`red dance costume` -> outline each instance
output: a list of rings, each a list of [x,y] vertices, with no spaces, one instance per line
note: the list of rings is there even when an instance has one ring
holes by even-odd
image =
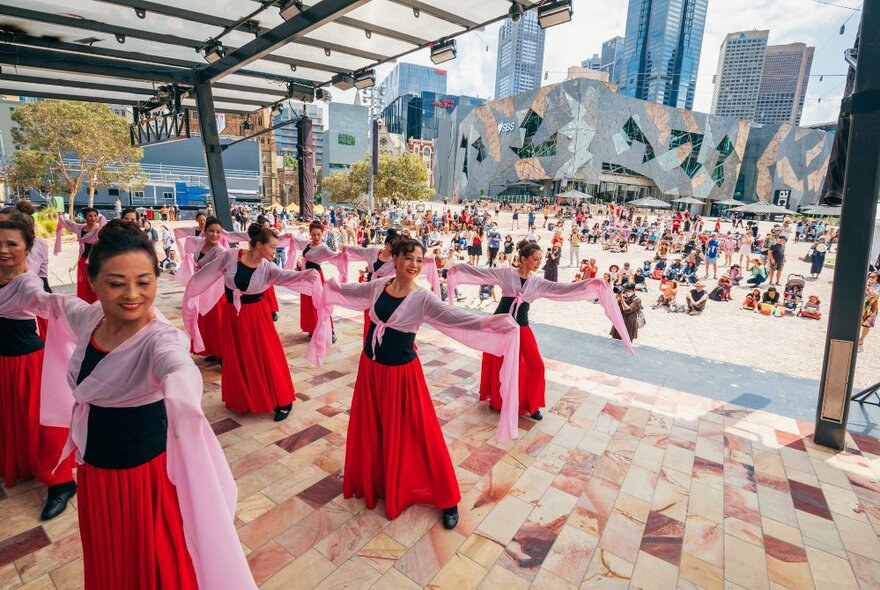
[[[236,311],[233,302],[233,292],[227,287],[222,317],[222,370],[221,391],[224,404],[230,409],[239,413],[267,413],[293,403],[295,392],[290,370],[279,335],[272,320],[270,307],[264,300],[264,294],[242,295],[240,311]],[[239,260],[235,276],[236,287],[243,291],[247,289],[255,269],[245,265]]]
[[[85,224],[80,224],[68,219],[62,215],[58,219],[54,249],[56,255],[60,253],[62,244],[62,229],[65,229],[76,235],[79,243],[79,256],[77,262],[77,296],[88,303],[92,303],[98,299],[89,282],[87,270],[88,264],[88,258],[92,244],[97,242],[99,232],[107,222],[103,215],[99,215],[97,226],[89,230]]]
[[[371,341],[376,325],[370,322],[364,349],[360,359],[353,397],[346,446],[343,492],[345,497],[363,497],[368,508],[373,509],[380,497],[385,499],[387,518],[394,519],[407,507],[414,504],[430,504],[442,509],[456,506],[461,498],[456,476],[414,345],[415,334],[396,331],[390,328],[385,331],[381,346],[374,352]],[[394,298],[384,291],[374,305],[379,320],[385,322],[406,298]]]

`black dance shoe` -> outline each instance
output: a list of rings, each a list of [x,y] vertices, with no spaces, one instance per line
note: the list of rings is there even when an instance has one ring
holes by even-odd
[[[279,422],[285,420],[289,416],[292,409],[292,403],[282,407],[278,405],[275,409],[274,421]]]
[[[538,410],[531,414],[531,418],[537,421],[543,420],[543,416],[540,410]]]
[[[337,342],[337,336],[334,329],[331,334],[331,339],[334,344]]]
[[[272,318],[273,322],[277,322],[279,320],[279,316],[277,312],[272,312]]]
[[[444,509],[442,515],[442,521],[444,529],[450,530],[455,528],[459,520],[459,515],[457,506],[455,506],[450,508]]]
[[[71,481],[60,484],[49,486],[48,491],[48,498],[40,517],[42,521],[48,521],[62,514],[66,508],[71,498],[76,494],[77,486],[75,482]]]

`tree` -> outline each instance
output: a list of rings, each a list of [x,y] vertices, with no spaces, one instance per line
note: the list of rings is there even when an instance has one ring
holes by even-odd
[[[16,143],[51,157],[51,165],[46,175],[55,174],[68,194],[68,213],[73,214],[76,195],[86,181],[89,188],[88,205],[93,206],[95,192],[99,187],[113,184],[131,189],[142,186],[144,179],[138,162],[143,156],[142,149],[131,147],[128,124],[124,118],[113,113],[106,105],[71,101],[48,100],[35,103],[27,103],[15,109],[11,118],[21,127],[12,133]]]
[[[7,184],[13,189],[16,194],[27,196],[28,191],[33,190],[45,198],[49,193],[63,190],[63,184],[52,166],[53,162],[51,155],[45,152],[27,149],[17,151],[13,154],[11,162],[5,166],[4,174]]]
[[[375,197],[383,202],[395,198],[411,201],[427,200],[436,193],[428,184],[429,175],[427,167],[421,157],[411,152],[405,152],[400,156],[393,156],[385,153],[379,156],[379,168],[374,190]]]

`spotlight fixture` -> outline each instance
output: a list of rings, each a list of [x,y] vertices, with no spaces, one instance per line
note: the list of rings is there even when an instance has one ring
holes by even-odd
[[[366,89],[374,86],[376,78],[374,69],[369,69],[358,72],[354,74],[354,86],[360,90]]]
[[[143,8],[134,8],[137,17],[141,19],[145,19],[146,17],[146,10]]]
[[[299,0],[283,0],[279,2],[280,16],[286,21],[291,19],[300,14],[303,10],[303,3]]]
[[[420,16],[420,9],[417,7],[413,7],[413,13],[415,18],[419,18]]]
[[[456,44],[454,39],[445,40],[441,40],[431,45],[431,51],[430,55],[431,61],[435,64],[440,64],[453,59],[457,56]]]
[[[126,40],[126,36],[124,34],[120,33],[116,33],[115,36],[116,41],[121,44],[124,44]]]
[[[271,112],[273,116],[281,116],[283,112],[283,108],[280,104],[276,104],[271,107]]]
[[[207,62],[212,64],[222,59],[226,54],[225,49],[219,41],[211,39],[206,42],[199,50],[199,52],[203,53],[204,58]]]
[[[321,101],[330,103],[332,99],[331,93],[327,90],[323,88],[318,88],[315,92],[315,99]]]
[[[354,77],[348,74],[340,73],[336,75],[331,79],[331,84],[340,90],[344,91],[349,90],[355,87],[355,81]]]
[[[573,11],[572,0],[555,0],[542,3],[538,8],[538,18],[539,26],[543,29],[568,22],[572,21]]]
[[[291,71],[296,72],[297,70],[297,65],[295,64],[290,64],[290,67]]]
[[[331,50],[329,48],[325,48],[325,55],[328,57],[332,56],[331,55]]]
[[[519,21],[522,17],[524,12],[523,6],[516,0],[512,0],[511,5],[509,11],[509,17],[511,21],[515,23]]]

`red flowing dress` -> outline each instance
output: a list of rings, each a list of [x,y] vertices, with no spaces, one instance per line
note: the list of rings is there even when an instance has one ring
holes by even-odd
[[[88,303],[92,303],[98,300],[97,295],[92,288],[88,276],[88,259],[92,244],[84,243],[82,252],[81,252],[77,262],[77,296],[84,301]],[[87,232],[84,227],[81,231],[81,236]]]
[[[343,491],[345,497],[363,497],[368,508],[374,509],[379,498],[384,498],[387,518],[394,519],[407,507],[414,504],[430,504],[442,509],[456,506],[460,500],[459,486],[448,450],[414,345],[415,334],[400,332],[390,328],[385,331],[381,345],[374,352],[371,341],[376,325],[371,322],[359,364],[352,402],[346,445]],[[376,315],[384,323],[404,300],[383,292],[375,303]]]

